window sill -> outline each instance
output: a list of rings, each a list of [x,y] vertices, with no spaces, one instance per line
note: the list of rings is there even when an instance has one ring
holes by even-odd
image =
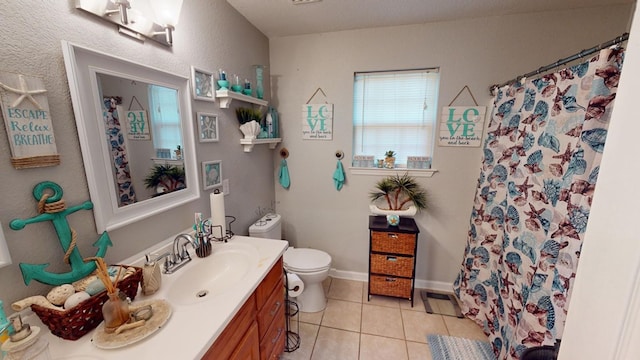
[[[410,176],[417,177],[432,177],[439,170],[433,169],[418,169],[396,168],[392,169],[378,168],[370,168],[350,167],[349,170],[352,175],[372,175],[383,176],[408,173]]]

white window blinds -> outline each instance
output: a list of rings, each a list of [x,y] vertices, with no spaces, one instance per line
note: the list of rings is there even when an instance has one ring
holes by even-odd
[[[153,132],[152,137],[154,146],[157,150],[163,148],[170,149],[175,149],[178,145],[182,145],[180,117],[177,99],[177,90],[161,86],[149,85],[149,93],[151,109],[150,114]]]
[[[435,138],[439,79],[438,69],[423,69],[419,70],[355,73],[354,85],[353,144],[353,155],[372,155],[378,159],[383,158],[386,151],[391,150],[396,151],[396,164],[406,165],[407,156],[432,156]]]

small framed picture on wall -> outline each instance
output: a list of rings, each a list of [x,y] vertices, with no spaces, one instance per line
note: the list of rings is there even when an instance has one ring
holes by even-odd
[[[194,99],[198,100],[211,101],[211,102],[215,101],[215,86],[213,73],[209,72],[191,66],[192,76],[192,85],[193,95]]]
[[[197,123],[199,131],[199,142],[215,142],[219,141],[218,120],[218,116],[215,114],[205,113],[201,112],[197,112]]]
[[[221,185],[222,183],[221,165],[221,161],[219,160],[217,161],[206,161],[202,162],[202,174],[203,178],[204,190],[212,189]]]

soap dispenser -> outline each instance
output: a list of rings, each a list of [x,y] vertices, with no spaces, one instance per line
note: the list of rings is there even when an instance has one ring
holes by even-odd
[[[7,353],[5,360],[50,360],[49,347],[49,343],[45,338],[40,336],[40,328],[36,326],[31,327],[29,324],[23,323],[20,314],[10,317],[11,324],[15,331],[10,336],[9,340],[2,344],[2,350]]]
[[[145,254],[146,261],[143,267],[142,282],[141,290],[144,295],[151,295],[157,291],[160,287],[161,283],[161,267],[159,261],[159,259],[168,255],[169,254],[164,254],[159,257],[155,259],[151,259],[150,254]]]

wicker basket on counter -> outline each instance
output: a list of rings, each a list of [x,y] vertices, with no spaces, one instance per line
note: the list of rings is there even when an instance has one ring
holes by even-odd
[[[62,311],[44,307],[32,303],[31,308],[54,335],[69,340],[76,340],[83,336],[96,327],[103,321],[102,308],[103,304],[107,301],[108,297],[107,291],[106,290],[94,295],[70,309]],[[117,288],[124,294],[132,300],[136,297],[139,285],[142,278],[142,269],[138,267],[133,267],[136,271],[131,275],[118,282]]]

